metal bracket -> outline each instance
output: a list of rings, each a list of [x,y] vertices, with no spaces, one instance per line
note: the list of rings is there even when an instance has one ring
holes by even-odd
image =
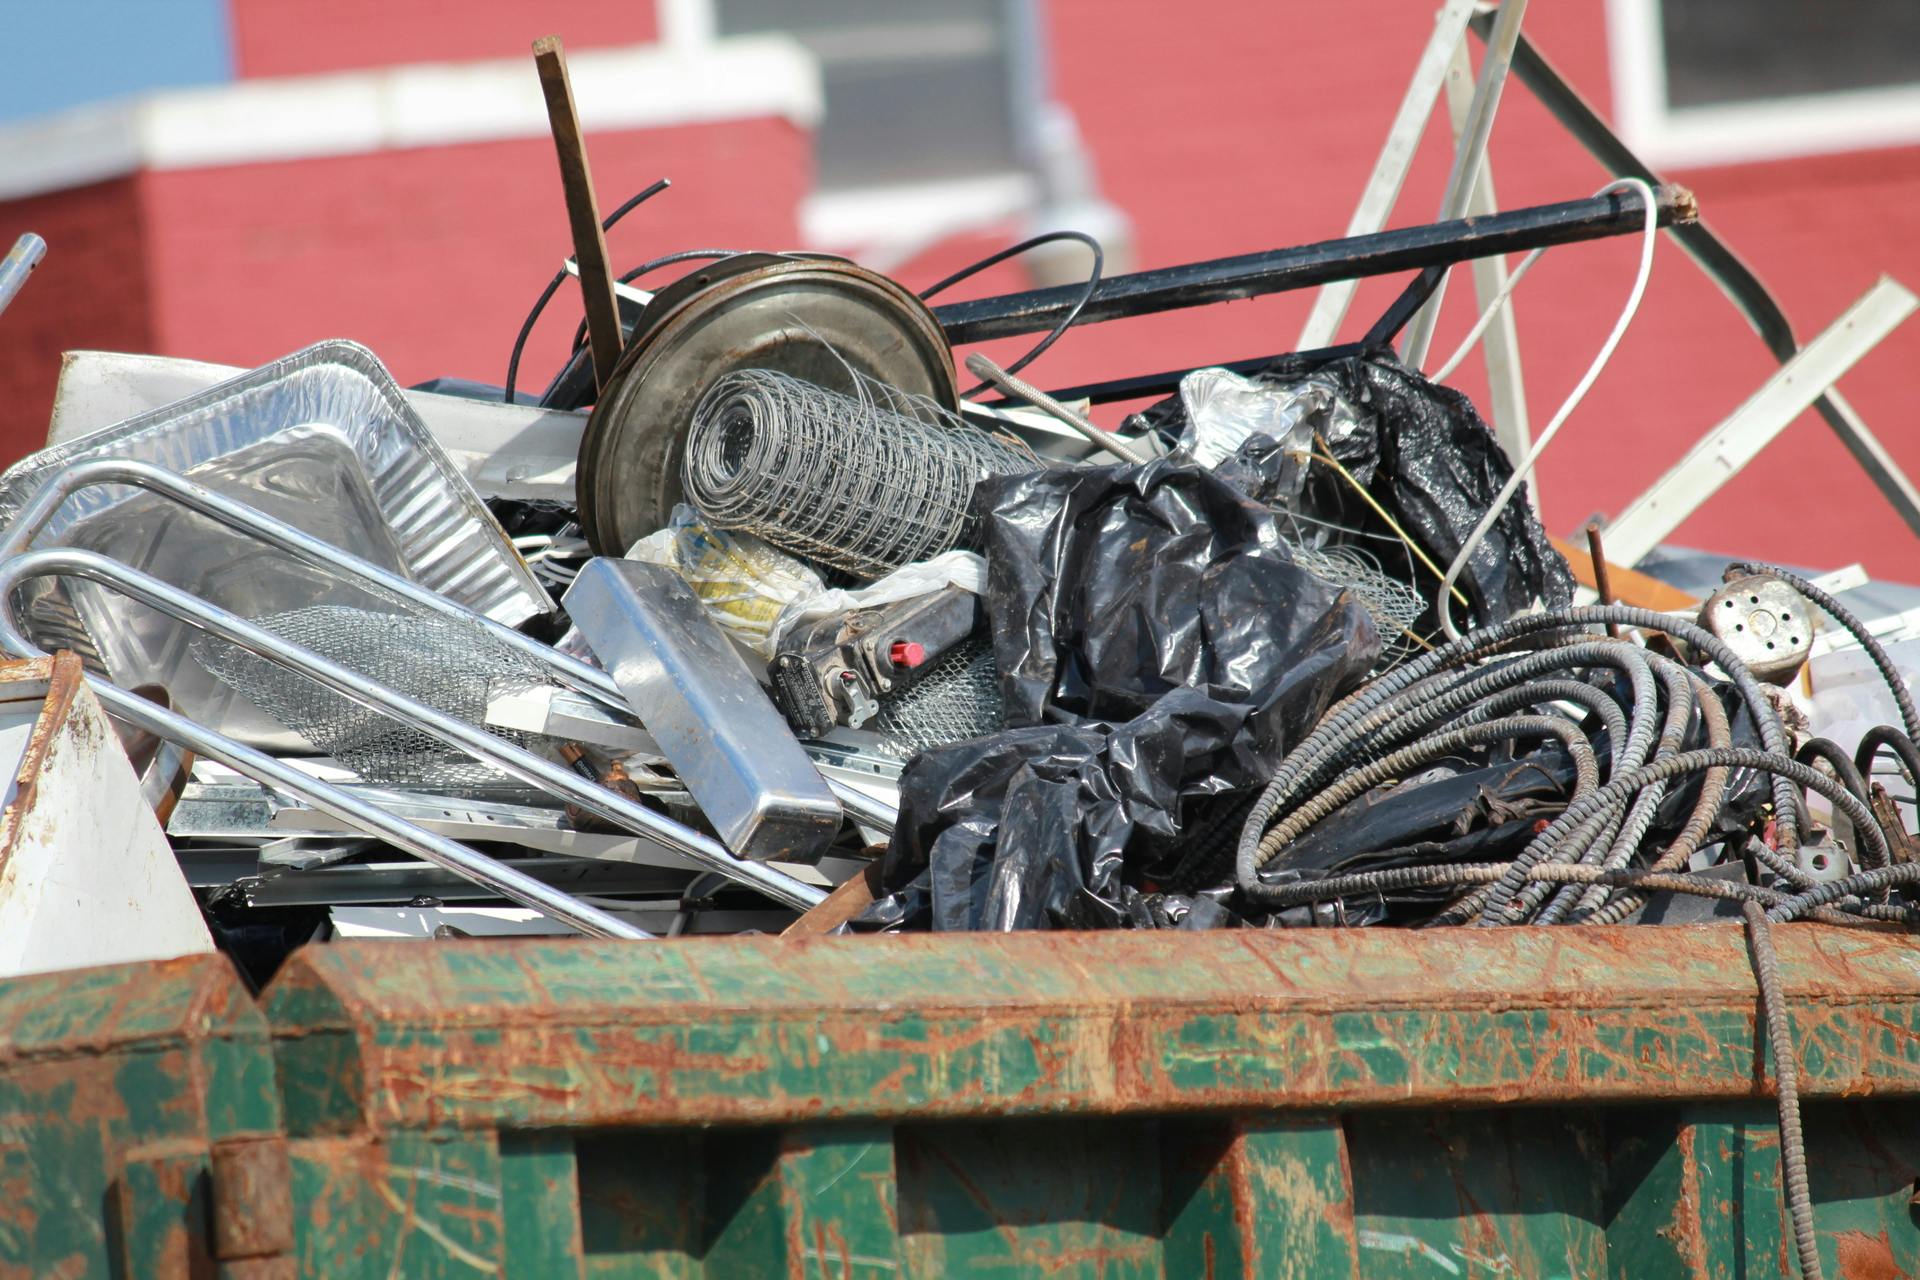
[[[1780,368],[1730,416],[1699,439],[1686,455],[1619,515],[1606,529],[1605,540],[1611,561],[1630,568],[1668,536],[1832,386],[1834,382],[1920,306],[1920,298],[1894,280],[1884,277],[1826,330]]]

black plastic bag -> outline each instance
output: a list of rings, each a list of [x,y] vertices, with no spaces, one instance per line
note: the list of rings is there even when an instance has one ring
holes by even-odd
[[[1060,468],[991,480],[975,491],[989,571],[987,603],[1009,725],[1039,724],[1061,716],[1118,722],[1139,715],[1172,688],[1195,688],[1220,701],[1253,707],[1268,751],[1276,734],[1296,737],[1312,726],[1335,688],[1343,692],[1368,671],[1379,652],[1379,640],[1359,602],[1298,566],[1282,543],[1273,513],[1201,467],[1161,460],[1139,466]]]
[[[864,925],[974,929],[1208,926],[1232,922],[1216,897],[1174,895],[1147,881],[1143,872],[1175,848],[1196,802],[1257,786],[1333,700],[1363,679],[1379,652],[1380,640],[1360,603],[1296,566],[1278,538],[1272,514],[1203,469],[1162,460],[1141,466],[1062,469],[990,481],[976,495],[989,567],[987,604],[1011,730],[921,753],[903,774],[901,815],[883,865],[881,899],[862,917]]]
[[[1512,465],[1466,395],[1405,368],[1388,351],[1316,363],[1283,356],[1252,377],[1284,386],[1309,378],[1335,389],[1353,412],[1338,428],[1331,425],[1321,434],[1332,455],[1438,564],[1449,565],[1512,472]],[[1537,599],[1549,608],[1570,604],[1575,583],[1563,557],[1553,548],[1532,509],[1523,484],[1464,565],[1458,584],[1472,603],[1476,626],[1506,621]],[[1309,518],[1384,527],[1338,474],[1326,467],[1312,467],[1296,509]],[[1186,422],[1178,394],[1135,416],[1132,425],[1175,439]],[[1246,473],[1235,459],[1221,468],[1221,474],[1255,494],[1262,472]],[[1386,566],[1393,575],[1432,587],[1431,575],[1406,559]],[[1434,623],[1430,609],[1419,630]]]

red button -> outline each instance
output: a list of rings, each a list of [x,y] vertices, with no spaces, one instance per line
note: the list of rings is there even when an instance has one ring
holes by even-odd
[[[891,644],[889,654],[892,664],[899,667],[914,668],[922,664],[926,657],[924,645],[917,642],[896,641]]]

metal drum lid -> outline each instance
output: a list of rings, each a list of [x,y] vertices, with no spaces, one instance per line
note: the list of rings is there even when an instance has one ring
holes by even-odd
[[[951,353],[939,325],[918,298],[888,278],[841,260],[744,253],[694,272],[656,294],[590,418],[582,439],[577,476],[580,523],[596,555],[620,555],[640,538],[665,525],[675,504],[684,500],[680,467],[692,414],[703,393],[719,378],[738,369],[774,369],[837,391],[854,390],[848,368],[951,409],[957,400]]]

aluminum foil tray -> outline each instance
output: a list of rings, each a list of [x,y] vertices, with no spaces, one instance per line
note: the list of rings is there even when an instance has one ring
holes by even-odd
[[[511,626],[553,608],[549,599],[475,492],[431,435],[378,359],[359,344],[337,340],[317,344],[186,399],[30,456],[0,475],[0,527],[12,520],[47,479],[77,462],[102,458],[136,459],[182,474]],[[32,545],[80,547],[105,553],[250,619],[325,602],[390,611],[391,603],[150,494],[117,485],[81,491],[63,505]],[[29,587],[21,614],[34,641],[45,649],[70,648],[124,687],[163,684],[178,708],[209,726],[269,749],[298,750],[300,740],[204,671],[187,652],[193,629],[89,582],[45,579]]]

